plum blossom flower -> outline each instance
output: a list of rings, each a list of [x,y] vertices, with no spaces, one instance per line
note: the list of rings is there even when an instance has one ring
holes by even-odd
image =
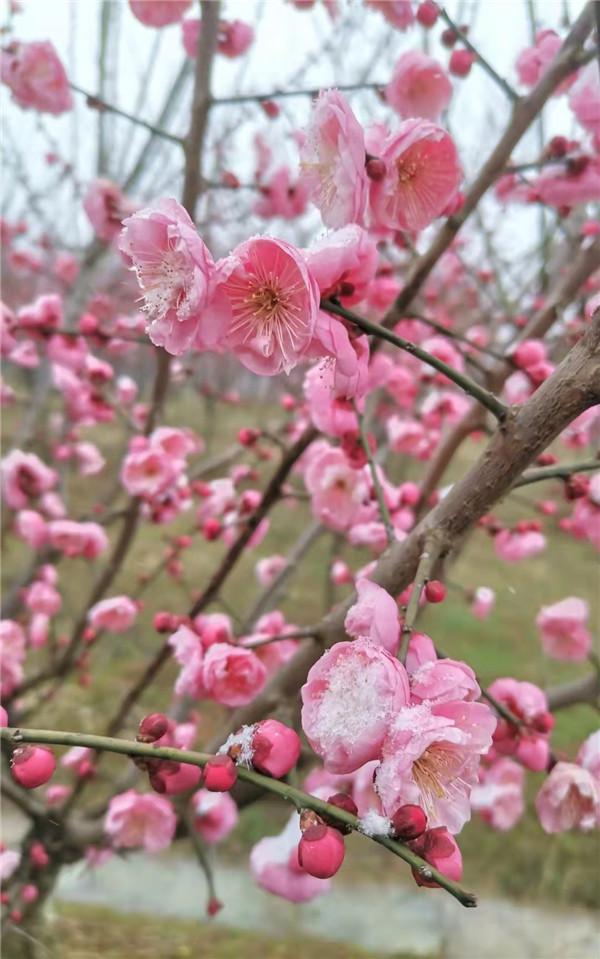
[[[374,9],[378,10],[391,25],[402,31],[405,30],[413,24],[415,17],[411,0],[366,0],[366,4]]]
[[[543,829],[548,833],[557,833],[577,828],[586,831],[600,824],[600,788],[589,770],[573,763],[559,762],[553,768],[536,796],[535,805]]]
[[[410,672],[411,702],[416,704],[427,702],[433,705],[447,702],[466,701],[472,701],[479,698],[481,691],[474,672],[466,663],[447,658],[428,660]]]
[[[481,767],[478,785],[474,786],[471,795],[471,807],[488,823],[495,829],[503,831],[511,829],[519,820],[523,814],[525,807],[523,792],[525,772],[521,765],[508,758],[501,758],[488,768]]]
[[[393,718],[382,749],[382,761],[376,772],[375,783],[385,814],[391,816],[400,805],[409,803],[421,806],[426,812],[430,826],[444,826],[452,833],[458,833],[470,816],[470,793],[477,780],[480,756],[488,750],[496,723],[494,715],[485,704],[470,702],[450,702],[434,705],[426,703],[401,708]]]
[[[474,617],[478,619],[483,620],[487,618],[493,609],[495,602],[495,591],[488,587],[482,586],[476,588],[473,597],[471,608],[471,612]]]
[[[273,375],[293,369],[306,352],[311,342],[317,317],[319,298],[318,288],[299,251],[286,241],[263,237],[254,237],[238,246],[219,266],[219,311],[223,324],[224,343],[249,370],[260,375]]]
[[[376,272],[378,260],[378,254],[375,242],[363,228],[355,224],[349,224],[341,229],[332,231],[311,245],[305,252],[305,258],[310,271],[317,283],[322,297],[337,296],[342,303],[350,306],[364,299]]]
[[[148,334],[155,345],[162,346],[173,355],[179,355],[191,347],[205,349],[215,344],[220,331],[211,311],[207,307],[213,291],[216,273],[213,258],[197,232],[188,214],[178,202],[171,198],[163,198],[125,220],[119,248],[136,276],[144,300],[143,309],[149,319]]]
[[[331,879],[319,879],[308,874],[299,865],[297,852],[298,844],[301,838],[298,815],[294,812],[283,831],[279,835],[262,838],[252,849],[250,855],[250,869],[255,880],[260,887],[273,894],[296,903],[307,902],[328,892],[331,887]]]
[[[123,220],[136,208],[124,195],[116,184],[106,179],[97,179],[91,183],[83,201],[83,207],[99,239],[107,243],[115,241],[121,232]]]
[[[395,601],[385,589],[367,579],[361,579],[356,582],[357,602],[349,609],[345,619],[344,626],[347,633],[354,638],[367,640],[381,646],[394,656],[397,652],[400,634],[397,605]]]
[[[513,756],[529,769],[540,771],[547,767],[549,756],[548,735],[552,727],[548,722],[548,703],[545,693],[536,685],[507,677],[496,679],[489,687],[490,694],[508,708],[513,715],[522,722],[522,726],[511,726],[503,721],[499,723],[494,735],[494,751],[499,754]]]
[[[579,597],[569,597],[550,606],[543,606],[535,620],[539,631],[544,652],[553,658],[565,661],[578,661],[586,658],[591,648],[592,638],[587,626],[589,615],[589,604]]]
[[[503,561],[514,563],[536,556],[546,548],[546,538],[541,532],[534,530],[502,529],[494,538],[494,545],[496,553]]]
[[[396,64],[390,81],[385,89],[386,100],[402,119],[420,117],[436,122],[446,108],[452,95],[452,84],[442,67],[435,59],[419,51],[411,50],[402,54]]]
[[[21,684],[23,677],[23,667],[26,651],[26,642],[22,627],[16,622],[10,619],[0,620],[0,692],[2,696],[9,696]]]
[[[92,606],[88,613],[88,621],[91,627],[96,630],[104,630],[114,633],[126,632],[132,625],[138,614],[138,604],[126,595],[121,595],[104,599]]]
[[[175,684],[175,693],[179,696],[187,695],[197,699],[206,695],[202,680],[203,646],[199,635],[187,626],[182,625],[169,637],[168,644],[173,650],[175,659],[182,668]]]
[[[21,854],[17,850],[3,849],[0,852],[0,882],[4,883],[10,878],[20,864],[21,858]]]
[[[202,788],[192,796],[192,806],[194,814],[194,827],[208,844],[215,844],[226,838],[237,825],[238,817],[238,811],[236,803],[227,792],[211,792]]]
[[[254,29],[248,24],[239,20],[220,21],[217,43],[217,49],[219,53],[232,59],[242,55],[247,51],[254,39]],[[189,57],[196,58],[199,40],[201,29],[201,20],[197,19],[187,19],[182,22],[182,40],[185,52]]]
[[[116,848],[142,848],[148,852],[154,853],[168,847],[174,837],[177,819],[171,802],[163,796],[154,794],[141,794],[134,789],[130,789],[111,798],[104,821],[104,830],[111,840],[112,845]]]
[[[362,223],[366,209],[369,183],[365,170],[365,149],[364,132],[345,98],[336,90],[321,91],[314,106],[305,141],[300,150],[301,168],[301,181],[308,185],[312,200],[319,209],[325,226],[336,228],[350,223]]]
[[[247,636],[240,640],[241,645],[254,651],[266,668],[268,678],[272,675],[286,662],[294,655],[298,648],[298,640],[290,639],[268,643],[264,642],[271,637],[291,632],[296,628],[287,623],[282,613],[277,610],[265,614],[257,620],[251,635]]]
[[[570,92],[569,99],[569,105],[580,124],[590,133],[595,136],[600,136],[600,78],[596,63],[589,63],[579,74]]]
[[[378,758],[390,722],[396,712],[409,702],[408,676],[403,666],[382,647],[362,638],[350,643],[342,642],[329,649],[313,666],[301,691],[302,701],[302,727],[313,749],[323,759],[326,769],[336,773],[352,772],[368,761]]]
[[[248,649],[237,647],[227,643],[216,643],[209,648],[204,657],[202,665],[202,681],[207,696],[224,705],[234,707],[245,705],[254,699],[263,690],[267,676],[267,671],[265,666],[254,652]]]
[[[407,231],[420,231],[441,215],[456,192],[462,175],[454,142],[447,132],[430,121],[421,119],[409,119],[402,122],[396,132],[384,141],[379,155],[386,168],[386,175],[380,181],[371,181],[370,188],[371,209],[377,225]]]
[[[72,98],[66,73],[53,45],[48,41],[25,43],[13,40],[0,54],[0,78],[10,89],[14,100],[19,106],[58,115],[72,108]]]
[[[15,517],[14,528],[15,534],[34,549],[38,549],[46,543],[48,538],[48,529],[46,521],[38,511],[24,509],[18,512]]]
[[[193,0],[129,0],[129,4],[132,14],[144,25],[156,28],[160,28],[170,25],[179,21],[191,4]]]
[[[554,30],[542,30],[537,33],[534,45],[523,50],[517,59],[516,68],[519,80],[524,86],[532,87],[537,84],[556,56],[562,45],[562,40]],[[558,86],[555,93],[563,93],[573,81],[575,76],[570,76]]]
[[[94,559],[108,548],[108,538],[103,528],[94,522],[81,522],[65,519],[55,519],[48,524],[48,539],[52,546],[71,558],[81,556],[88,559]]]
[[[267,587],[273,583],[287,565],[287,561],[285,557],[278,554],[263,558],[257,562],[255,568],[255,575],[260,585]]]
[[[366,475],[363,471],[353,469],[349,464],[342,450],[325,444],[322,448],[311,460],[305,472],[305,482],[311,497],[312,511],[324,524],[334,529],[346,530],[355,523],[372,518],[373,510],[365,506],[369,501],[369,488]]]
[[[57,481],[57,473],[46,465],[35,453],[27,453],[17,449],[12,449],[0,462],[0,471],[2,483],[2,492],[6,502],[12,509],[19,510],[26,508],[29,504],[30,499],[37,498],[55,486]]]

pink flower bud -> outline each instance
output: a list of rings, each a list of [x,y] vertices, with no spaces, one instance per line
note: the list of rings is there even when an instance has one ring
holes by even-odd
[[[202,776],[202,769],[197,766],[182,762],[176,772],[166,775],[160,772],[157,774],[164,784],[164,792],[169,795],[174,795],[195,789],[199,786]]]
[[[209,760],[204,767],[204,786],[208,791],[222,792],[230,790],[234,785],[237,779],[237,770],[234,762],[228,755],[218,755]]]
[[[202,532],[206,540],[213,541],[217,539],[220,535],[222,530],[222,526],[219,520],[215,518],[208,518],[202,526]]]
[[[365,165],[365,171],[370,180],[377,182],[383,180],[386,174],[386,164],[381,158],[373,156],[368,156]]]
[[[513,354],[512,358],[516,366],[525,370],[546,360],[546,350],[544,344],[539,340],[526,340],[519,344]]]
[[[166,633],[174,631],[176,628],[176,617],[172,614],[166,611],[159,611],[154,615],[153,623],[155,630],[160,633]]]
[[[424,0],[417,9],[416,14],[416,20],[423,26],[428,29],[435,25],[439,12],[437,5],[433,0]]]
[[[258,723],[252,740],[252,764],[258,771],[269,775],[275,778],[280,778],[284,776],[294,767],[298,760],[301,748],[301,742],[295,730],[274,719],[268,719]]]
[[[455,76],[461,77],[465,77],[469,74],[476,57],[471,51],[464,49],[459,49],[453,51],[450,57],[449,64],[449,72]]]
[[[54,773],[56,766],[56,761],[52,752],[45,747],[28,745],[16,749],[13,754],[11,762],[11,773],[14,780],[26,789],[36,788],[46,783]]]
[[[136,738],[138,742],[147,743],[155,742],[164,736],[167,732],[169,728],[169,722],[167,717],[161,713],[154,713],[146,716],[140,721],[138,734]]]
[[[406,804],[399,807],[392,817],[392,822],[395,834],[400,839],[406,841],[416,839],[424,833],[427,825],[427,816],[420,806],[412,804]]]
[[[354,816],[358,816],[358,809],[356,804],[350,795],[343,793],[336,793],[327,799],[328,804],[335,806]],[[351,826],[324,814],[323,820],[330,826],[343,834],[347,834],[351,832]]]
[[[30,862],[35,868],[42,869],[46,867],[50,860],[47,852],[41,842],[34,842],[30,848],[29,855]]]
[[[555,717],[549,712],[544,712],[537,715],[534,719],[531,725],[538,732],[542,734],[548,734],[553,730],[555,723]]]
[[[280,111],[277,103],[273,100],[260,100],[260,105],[265,114],[272,120],[279,116]]]
[[[253,428],[246,427],[239,430],[238,435],[238,441],[242,446],[249,447],[253,446],[260,437],[260,430]]]
[[[330,878],[338,872],[344,859],[345,851],[344,841],[341,835],[337,830],[325,825],[314,825],[304,832],[298,846],[298,860],[303,869],[312,876],[322,879]]]
[[[421,837],[410,844],[413,850],[446,877],[454,881],[460,881],[462,874],[462,857],[458,846],[454,838],[445,827],[438,827],[426,831]],[[416,869],[412,869],[413,875],[417,885],[435,888],[438,884],[423,871]]]
[[[223,903],[214,896],[211,896],[208,902],[207,907],[207,915],[211,917],[215,916],[223,907]]]
[[[39,892],[38,888],[33,884],[29,883],[24,885],[22,889],[20,894],[21,898],[26,904],[30,904],[36,901],[39,896]]]
[[[432,603],[439,603],[444,601],[447,592],[445,587],[439,580],[430,580],[425,587],[425,596],[427,600]]]

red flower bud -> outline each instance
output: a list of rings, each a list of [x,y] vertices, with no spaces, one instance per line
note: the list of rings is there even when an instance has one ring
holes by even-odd
[[[300,755],[301,743],[298,735],[295,730],[274,719],[268,719],[258,723],[252,739],[253,754],[252,759],[252,765],[259,771],[275,778],[280,778],[286,775],[296,764]]]
[[[176,627],[176,617],[168,611],[159,611],[154,615],[153,624],[156,631],[160,633],[165,633],[172,632]]]
[[[56,761],[52,752],[44,747],[27,745],[16,749],[13,753],[11,761],[11,775],[18,784],[27,789],[37,788],[50,780],[56,768]]]
[[[280,113],[280,109],[277,103],[272,100],[260,100],[259,103],[265,114],[267,116],[270,118],[274,118],[278,117]]]
[[[386,171],[386,166],[384,161],[378,157],[367,155],[365,166],[365,171],[368,177],[375,182],[379,182],[385,177]]]
[[[425,586],[425,596],[428,602],[435,603],[443,602],[447,594],[446,588],[443,583],[437,580],[430,580]]]
[[[427,825],[427,816],[420,806],[412,804],[406,804],[399,807],[392,817],[392,821],[395,835],[400,839],[405,841],[410,840],[415,840],[424,833]]]
[[[237,769],[232,759],[226,755],[218,755],[208,760],[204,768],[204,786],[207,790],[212,791],[222,792],[230,790],[234,785],[237,779]]]
[[[31,864],[36,868],[42,869],[46,867],[50,860],[46,850],[41,842],[34,842],[31,846],[29,852],[29,859]]]
[[[250,447],[254,445],[260,436],[260,430],[253,428],[245,427],[247,428],[241,428],[238,433],[238,442],[245,447]]]
[[[345,852],[344,840],[337,830],[325,825],[314,825],[304,832],[298,846],[298,858],[300,866],[310,875],[323,879],[329,878],[336,874],[343,863]]]
[[[417,9],[416,14],[416,20],[423,26],[428,29],[435,25],[439,14],[439,10],[437,4],[431,0],[424,0]]]
[[[453,50],[450,57],[449,64],[449,72],[454,75],[460,77],[465,77],[469,74],[476,57],[471,51],[464,49]]]
[[[223,907],[223,903],[218,900],[215,896],[211,896],[208,902],[207,907],[207,915],[211,917],[215,916]]]
[[[206,540],[211,541],[216,540],[220,535],[222,531],[222,524],[217,518],[209,518],[204,523],[202,527],[202,532]]]
[[[336,793],[328,798],[327,801],[329,804],[337,807],[352,815],[358,815],[358,809],[352,797],[344,793]],[[336,829],[343,834],[347,834],[351,832],[351,826],[344,823],[325,814],[323,818],[326,824]]]
[[[536,731],[542,734],[548,734],[553,730],[555,723],[555,718],[551,713],[547,711],[536,716],[531,725]]]
[[[169,728],[169,720],[163,713],[154,713],[146,716],[140,721],[138,734],[136,738],[138,742],[147,743],[155,742],[165,735]]]

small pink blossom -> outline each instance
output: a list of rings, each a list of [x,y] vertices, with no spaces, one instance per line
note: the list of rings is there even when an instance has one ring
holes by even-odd
[[[600,789],[600,729],[590,735],[582,744],[578,752],[576,761],[584,768],[590,771]]]
[[[46,522],[41,514],[33,510],[29,510],[25,509],[18,512],[15,517],[14,528],[16,535],[34,549],[39,549],[46,543],[48,536],[48,530]]]
[[[365,171],[365,146],[363,130],[346,100],[337,90],[328,90],[320,93],[313,110],[305,141],[300,150],[301,166],[301,181],[308,185],[312,200],[319,209],[325,225],[332,228],[342,227],[349,223],[362,223],[367,205],[368,181]]]
[[[41,613],[51,617],[56,615],[60,609],[62,604],[62,599],[59,593],[53,585],[42,581],[36,581],[25,589],[23,597],[24,604],[33,612],[37,613]]]
[[[366,4],[372,8],[378,10],[391,25],[400,30],[404,31],[414,23],[415,16],[411,0],[365,0]]]
[[[108,548],[108,539],[103,528],[94,522],[81,522],[65,519],[51,520],[48,526],[48,537],[51,545],[69,557],[75,557],[82,556],[88,559],[94,559]]]
[[[310,271],[317,283],[322,297],[338,297],[343,304],[350,306],[364,299],[375,274],[379,257],[375,242],[363,228],[355,224],[350,224],[344,228],[330,232],[306,250],[305,257]]]
[[[224,343],[249,370],[260,375],[276,375],[284,370],[287,374],[302,359],[311,342],[317,317],[319,298],[318,288],[299,251],[285,241],[262,237],[254,237],[238,246],[231,255],[220,263],[218,311],[223,323]]]
[[[592,638],[588,628],[589,606],[585,600],[575,597],[569,597],[550,606],[543,606],[535,619],[538,628],[544,652],[553,658],[565,661],[579,661],[586,658],[591,648]]]
[[[442,67],[435,59],[415,50],[411,50],[402,54],[396,64],[392,77],[385,90],[386,100],[402,119],[420,117],[436,122],[446,108],[452,95],[452,84]]]
[[[63,324],[63,300],[56,294],[43,294],[30,303],[20,308],[17,315],[18,328],[35,331],[38,327],[47,330],[58,330]]]
[[[574,763],[559,762],[552,769],[537,795],[535,802],[537,812],[543,829],[548,833],[558,833],[577,828],[586,831],[600,825],[600,788],[590,771]]]
[[[26,648],[25,637],[22,627],[16,622],[9,619],[0,620],[0,692],[3,697],[11,695],[23,680],[23,666]]]
[[[83,201],[83,207],[98,238],[106,243],[111,243],[116,240],[121,231],[123,220],[133,212],[134,206],[123,194],[119,187],[114,183],[105,179],[97,179],[91,183]]]
[[[471,612],[474,617],[481,620],[485,620],[489,616],[495,605],[495,591],[488,587],[482,586],[475,590],[471,607]]]
[[[141,794],[134,789],[130,789],[111,798],[104,821],[104,829],[115,848],[141,848],[150,853],[158,852],[170,845],[174,837],[177,822],[177,818],[171,802],[163,796],[152,794]]]
[[[293,182],[288,166],[281,166],[267,177],[262,177],[260,185],[260,195],[253,207],[253,212],[262,217],[267,218],[279,216],[285,219],[294,219],[305,212],[308,199],[308,186],[304,181]]]
[[[179,459],[175,459],[158,446],[148,444],[141,448],[133,447],[124,459],[121,469],[121,482],[131,496],[142,496],[149,499],[156,497],[173,487],[184,466],[183,462]]]
[[[73,105],[67,75],[52,43],[48,41],[25,43],[13,40],[0,54],[0,78],[11,90],[13,99],[19,106],[57,115],[71,109]]]
[[[399,643],[400,631],[398,616],[398,608],[395,601],[385,589],[367,579],[361,579],[356,582],[357,601],[347,612],[344,624],[347,634],[356,639],[364,639],[384,648],[392,655],[396,655]]]
[[[205,696],[205,691],[202,679],[203,651],[202,641],[197,633],[185,625],[181,625],[169,638],[168,643],[174,651],[174,657],[182,668],[175,685],[175,691],[178,696],[186,695],[196,699]]]
[[[275,610],[265,614],[257,620],[251,635],[245,637],[239,642],[245,647],[253,650],[266,668],[268,678],[278,671],[283,664],[293,657],[298,648],[298,640],[290,639],[267,643],[263,642],[271,637],[284,634],[293,631],[295,627],[287,623],[281,612]]]
[[[537,33],[534,45],[523,50],[519,56],[516,63],[517,74],[520,82],[527,87],[532,87],[537,84],[557,55],[562,45],[562,39],[552,30],[542,30]],[[574,81],[574,76],[570,76],[557,87],[556,93],[563,92]]]
[[[232,59],[242,55],[248,50],[254,39],[254,30],[249,24],[239,20],[221,21],[219,25],[219,31],[217,48],[220,53]]]
[[[56,485],[58,477],[55,471],[51,469],[34,453],[27,453],[15,448],[9,452],[0,462],[0,469],[2,484],[2,492],[6,502],[12,509],[19,510],[26,508],[29,504],[30,499],[36,499]]]
[[[191,4],[193,0],[129,0],[129,4],[132,14],[145,26],[160,28],[170,25],[179,21]]]
[[[191,801],[194,814],[194,826],[204,841],[210,845],[218,843],[227,837],[237,825],[238,819],[238,811],[236,803],[227,792],[213,792],[203,789],[194,794]]]
[[[351,772],[378,756],[390,722],[395,713],[409,702],[408,677],[403,666],[383,648],[363,639],[338,643],[326,652],[309,671],[306,684],[302,687],[302,727],[313,749],[323,760],[327,770],[338,773]]]
[[[481,691],[474,672],[466,663],[446,658],[437,659],[423,663],[410,673],[411,702],[417,704],[424,702],[435,704],[460,701],[472,701],[479,698]]]
[[[446,131],[427,120],[409,119],[401,123],[397,131],[384,142],[380,156],[386,167],[386,174],[382,180],[370,182],[370,199],[372,211],[377,224],[390,228],[417,232],[423,229],[441,215],[458,188],[462,175],[454,142]]]
[[[256,563],[255,570],[255,574],[258,581],[261,586],[266,587],[270,586],[278,577],[287,565],[287,561],[285,557],[277,554],[263,558]]]
[[[472,808],[488,823],[495,829],[503,831],[513,828],[522,816],[525,808],[523,792],[525,773],[521,765],[508,758],[498,759],[490,768],[481,767],[479,782],[473,789],[471,795]]]
[[[486,704],[470,702],[447,702],[436,705],[425,703],[400,709],[393,718],[383,746],[381,763],[376,772],[376,790],[382,802],[384,813],[391,816],[400,805],[408,803],[421,806],[426,812],[430,826],[444,825],[452,833],[458,833],[470,816],[470,793],[477,780],[480,756],[488,750],[496,723],[494,715]]]
[[[210,252],[199,236],[190,217],[178,202],[170,198],[164,198],[136,213],[124,222],[119,248],[136,276],[144,302],[143,308],[149,320],[148,334],[155,345],[163,346],[172,354],[179,355],[191,347],[204,348],[214,344],[220,332],[218,323],[207,308],[212,294],[215,278],[215,265]]]
[[[102,600],[95,604],[88,612],[88,621],[91,627],[96,631],[105,630],[115,633],[125,632],[133,625],[138,613],[138,605],[126,595],[121,595]]]
[[[233,646],[226,643],[218,643],[211,646],[205,654],[202,666],[202,681],[207,695],[223,705],[234,707],[242,706],[252,701],[263,690],[267,676],[267,669],[252,650]]]
[[[513,756],[529,769],[540,771],[547,767],[549,756],[549,748],[547,723],[548,711],[548,703],[545,693],[537,685],[527,682],[522,682],[508,677],[495,680],[489,687],[489,693],[507,707],[516,718],[522,721],[523,725],[516,727],[503,722],[499,723],[494,735],[494,751],[499,754]]]
[[[598,64],[591,62],[580,73],[571,89],[569,97],[569,105],[581,126],[593,135],[600,136],[600,81]]]
[[[21,859],[21,853],[16,850],[12,850],[3,848],[0,852],[0,882],[5,883],[12,875],[19,866]]]
[[[546,537],[539,531],[523,531],[503,529],[494,538],[494,545],[497,556],[506,562],[515,563],[536,556],[546,548]]]
[[[334,529],[345,530],[360,520],[371,518],[372,513],[364,508],[369,499],[369,491],[366,476],[361,472],[351,468],[341,449],[324,446],[319,455],[314,457],[305,472],[305,482],[311,497],[312,511],[324,524]]]

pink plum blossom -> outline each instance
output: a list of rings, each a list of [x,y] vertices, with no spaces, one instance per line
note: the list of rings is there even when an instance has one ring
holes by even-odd
[[[364,133],[346,99],[337,90],[327,90],[320,93],[314,106],[305,141],[300,150],[301,166],[301,181],[308,185],[312,200],[319,209],[325,226],[335,228],[342,227],[350,223],[362,224],[366,208],[369,182],[365,170],[365,150]]]
[[[25,509],[18,512],[15,517],[14,528],[16,535],[34,549],[38,549],[46,543],[48,536],[48,530],[46,521],[40,513],[33,510],[29,510]]]
[[[250,869],[255,880],[260,887],[273,894],[296,903],[307,902],[330,891],[331,883],[330,879],[318,879],[305,872],[300,866],[298,860],[297,849],[301,836],[298,814],[294,812],[283,831],[279,835],[262,838],[252,849],[250,855]]]
[[[256,563],[255,570],[256,577],[260,585],[267,587],[272,584],[286,567],[287,561],[285,557],[277,554],[263,558]]]
[[[281,612],[275,610],[265,614],[257,620],[251,635],[245,637],[240,641],[243,646],[253,650],[266,668],[268,678],[278,671],[283,664],[293,657],[298,648],[298,640],[291,639],[272,642],[264,642],[271,637],[284,634],[293,631],[295,627],[287,623]]]
[[[182,18],[187,9],[191,6],[192,0],[129,0],[129,4],[132,14],[143,24],[150,27],[161,28],[177,22]]]
[[[378,756],[390,722],[395,713],[409,702],[408,677],[403,666],[382,647],[361,638],[351,643],[345,642],[338,643],[324,654],[310,670],[302,690],[302,727],[313,749],[323,759],[326,769],[336,773],[351,772]]]
[[[525,772],[521,765],[508,758],[501,758],[488,768],[481,767],[478,784],[474,786],[471,795],[471,807],[495,829],[503,831],[513,828],[522,816],[525,808],[523,792]]]
[[[425,661],[410,673],[411,702],[417,704],[424,702],[435,704],[460,701],[472,701],[479,698],[481,691],[472,668],[463,662],[445,658]]]
[[[143,308],[149,322],[147,331],[153,343],[178,356],[191,347],[206,348],[215,343],[220,331],[208,307],[213,291],[216,273],[213,258],[197,232],[188,214],[178,202],[171,198],[163,198],[124,221],[119,247],[130,267],[135,273],[144,301]]]
[[[23,599],[24,603],[32,612],[44,614],[51,617],[56,615],[60,609],[62,604],[62,599],[60,594],[52,584],[42,581],[36,581],[25,589]]]
[[[237,825],[238,817],[238,811],[236,803],[227,792],[213,792],[203,789],[194,794],[191,801],[194,814],[194,826],[204,841],[210,845],[218,843],[227,837]]]
[[[57,473],[51,469],[34,453],[27,453],[17,449],[12,449],[0,462],[0,469],[2,484],[2,492],[7,505],[16,510],[24,509],[29,505],[29,501],[38,497],[55,486],[57,481]]]
[[[386,175],[380,181],[370,181],[370,199],[373,215],[378,225],[408,231],[420,231],[441,215],[457,190],[462,175],[454,142],[446,131],[428,120],[409,119],[400,124],[399,129],[384,142],[380,156],[386,167]]]
[[[173,649],[175,658],[182,668],[175,684],[175,691],[178,696],[186,695],[195,698],[200,698],[205,695],[205,691],[202,680],[203,650],[202,642],[199,635],[187,626],[182,625],[169,637],[168,644]]]
[[[234,20],[232,21],[221,21],[219,25],[219,32],[217,48],[220,53],[232,59],[242,55],[248,50],[254,39],[254,29],[247,23],[240,20]]]
[[[21,859],[21,853],[16,850],[6,849],[4,848],[0,850],[0,882],[5,883],[12,875],[19,866]]]
[[[494,751],[499,754],[513,756],[529,769],[540,771],[547,767],[549,756],[548,732],[552,728],[547,726],[548,704],[545,693],[534,684],[507,677],[494,680],[489,687],[489,693],[506,706],[515,717],[523,722],[523,726],[516,727],[500,722],[494,736]]]
[[[82,556],[88,559],[94,559],[108,548],[108,538],[103,528],[94,522],[81,522],[65,519],[51,520],[48,526],[48,537],[51,545],[69,557],[75,557]]]
[[[374,9],[378,10],[391,25],[400,30],[404,31],[414,23],[415,16],[411,0],[365,0],[366,4]]]
[[[506,562],[515,563],[536,556],[546,548],[546,538],[541,532],[533,530],[524,531],[503,529],[494,536],[494,545],[497,556]]]
[[[296,218],[305,212],[308,199],[308,186],[304,181],[293,182],[288,166],[282,166],[275,170],[268,178],[264,177],[260,185],[260,195],[253,207],[253,211],[261,217],[268,218],[279,216],[288,220]]]
[[[317,317],[319,298],[318,288],[299,251],[287,242],[266,237],[255,237],[239,245],[228,258],[220,262],[218,311],[223,323],[224,345],[251,371],[260,375],[275,375],[283,371],[288,372],[301,360],[311,343]]]
[[[0,78],[10,89],[14,100],[19,106],[57,115],[72,109],[72,98],[66,73],[53,45],[48,41],[24,43],[19,41],[11,41],[0,55]]]
[[[550,606],[543,606],[537,616],[536,621],[544,652],[553,658],[565,661],[578,661],[586,658],[591,648],[592,638],[588,628],[589,606],[585,600],[577,597],[569,597]]]
[[[313,458],[305,472],[305,483],[310,494],[313,513],[326,525],[334,529],[345,530],[357,522],[371,517],[373,511],[365,509],[365,504],[370,500],[367,481],[365,474],[350,467],[341,449],[325,445],[317,456]]]
[[[88,613],[88,621],[91,627],[96,630],[106,630],[113,633],[120,633],[125,632],[133,625],[138,613],[138,605],[126,595],[122,595],[104,599],[92,606]]]
[[[523,50],[519,56],[516,63],[517,74],[520,82],[527,87],[532,87],[537,84],[555,58],[562,45],[562,39],[552,30],[542,30],[537,33],[534,45]],[[558,86],[556,93],[563,92],[574,80],[574,76],[570,76]]]
[[[378,254],[375,242],[364,229],[355,224],[349,224],[341,229],[330,232],[306,250],[305,257],[310,271],[317,283],[322,297],[337,296],[343,304],[350,306],[363,300],[375,275],[378,261]]]
[[[588,736],[582,744],[578,752],[576,761],[584,768],[589,770],[600,787],[600,729]]]
[[[542,828],[548,833],[558,833],[573,829],[588,830],[600,825],[600,788],[590,771],[576,764],[567,762],[559,762],[552,769],[536,797],[535,804]]]
[[[590,133],[596,136],[600,135],[600,79],[597,64],[592,62],[587,65],[579,74],[571,89],[569,97],[569,105],[581,126]]]
[[[442,67],[435,59],[415,50],[411,50],[402,54],[396,64],[390,81],[385,89],[386,100],[402,119],[420,117],[436,122],[446,108],[452,95],[452,84]]]
[[[496,723],[494,715],[485,704],[470,702],[449,702],[433,705],[426,702],[400,709],[392,719],[382,750],[382,761],[376,772],[375,783],[385,814],[391,816],[400,805],[408,803],[421,806],[426,812],[430,826],[444,826],[452,833],[458,833],[470,816],[470,793],[477,780],[480,756],[488,750]]]
[[[168,847],[174,838],[177,820],[171,801],[162,796],[154,794],[141,794],[133,788],[110,798],[104,822],[104,829],[115,848],[142,848],[147,852],[154,853]]]
[[[482,586],[475,589],[471,606],[471,612],[474,617],[481,620],[485,620],[490,614],[495,604],[495,591],[488,587]]]
[[[105,179],[97,179],[91,183],[83,201],[83,207],[99,239],[107,243],[115,241],[121,232],[123,220],[133,212],[134,206],[123,194],[119,187],[114,183]]]
[[[25,637],[22,627],[15,621],[8,619],[0,620],[0,692],[3,697],[11,695],[23,680],[23,664],[25,657]]]
[[[211,646],[205,654],[202,665],[202,680],[207,696],[226,706],[235,707],[245,705],[254,699],[263,689],[267,678],[267,669],[255,653],[248,649],[237,647],[227,643],[218,643]]]
[[[400,633],[397,604],[385,589],[367,579],[361,579],[356,582],[357,601],[347,612],[344,624],[347,634],[356,639],[368,640],[385,649],[394,656],[398,649]]]

